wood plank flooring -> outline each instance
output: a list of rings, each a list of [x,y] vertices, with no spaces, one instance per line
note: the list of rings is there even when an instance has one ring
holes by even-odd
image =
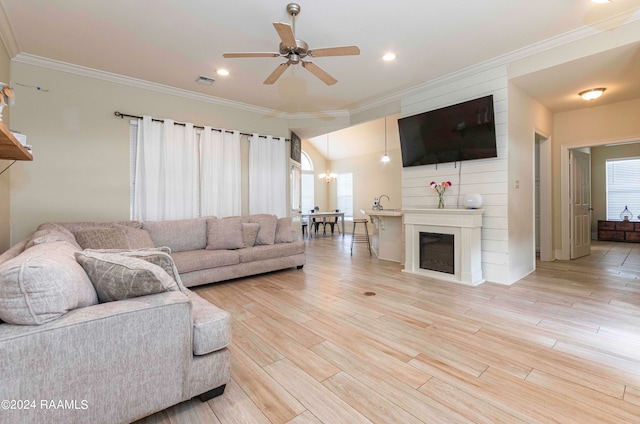
[[[146,418],[138,423],[288,423],[293,424],[388,423],[640,423],[640,244],[594,242],[591,256],[572,261],[538,262],[536,272],[511,286],[488,283],[474,288],[401,273],[401,265],[371,258],[363,245],[355,245],[353,257],[349,254],[350,236],[317,237],[307,242],[307,263],[302,270],[289,270],[196,288],[197,294],[229,311],[233,315],[232,378],[224,395],[204,403],[194,399]]]

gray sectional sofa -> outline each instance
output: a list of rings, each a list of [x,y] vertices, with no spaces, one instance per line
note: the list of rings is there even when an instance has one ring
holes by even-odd
[[[291,231],[291,221],[267,215],[256,215],[251,217],[213,218],[158,222],[77,223],[43,224],[30,236],[0,256],[0,398],[3,402],[0,419],[4,423],[124,423],[131,422],[196,396],[204,400],[222,394],[230,376],[228,345],[231,339],[230,314],[204,300],[186,287],[303,265],[305,261],[304,245]]]

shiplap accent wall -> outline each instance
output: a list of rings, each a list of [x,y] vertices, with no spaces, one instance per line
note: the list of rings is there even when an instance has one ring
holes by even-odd
[[[498,157],[471,161],[403,168],[402,175],[402,208],[436,208],[438,201],[437,193],[428,185],[432,182],[452,181],[453,186],[447,189],[445,197],[445,208],[462,207],[462,199],[466,193],[479,193],[483,196],[484,206],[482,237],[482,266],[484,277],[487,281],[508,284],[509,249],[508,236],[508,111],[507,99],[508,91],[506,67],[502,66],[480,73],[452,78],[427,86],[419,93],[403,99],[401,106],[401,118],[493,94]]]

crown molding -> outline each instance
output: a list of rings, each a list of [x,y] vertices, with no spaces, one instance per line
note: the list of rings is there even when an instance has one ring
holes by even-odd
[[[517,61],[551,49],[563,46],[598,34],[640,20],[640,15],[628,19],[624,24],[620,24],[620,20],[624,13],[596,22],[591,26],[585,26],[574,30],[513,51],[445,75],[427,82],[389,95],[376,98],[357,107],[349,110],[351,114],[356,114],[390,103],[399,101],[406,97],[467,77]]]
[[[277,118],[287,118],[287,114],[283,113],[279,111],[230,100],[164,85],[95,69],[67,63],[29,54],[20,53],[11,60],[16,62],[45,68],[110,82],[162,93],[236,109]]]
[[[19,54],[20,50],[19,46],[15,37],[14,32],[5,10],[1,2],[0,3],[0,38],[2,41],[9,56],[12,58]]]

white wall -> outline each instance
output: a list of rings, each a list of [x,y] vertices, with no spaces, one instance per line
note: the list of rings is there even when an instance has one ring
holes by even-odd
[[[129,219],[129,120],[115,118],[114,111],[172,119],[251,133],[257,133],[289,137],[288,124],[286,120],[265,114],[255,113],[177,95],[172,95],[108,81],[104,79],[83,76],[14,61],[11,66],[12,81],[27,85],[39,86],[50,91],[46,92],[20,86],[16,87],[17,102],[13,109],[12,128],[26,134],[34,152],[34,161],[15,164],[11,180],[12,244],[24,238],[41,222],[87,220],[105,221]],[[246,176],[243,180],[243,209],[246,213],[247,183]],[[243,167],[247,168],[247,140],[243,137]]]
[[[329,192],[327,184],[321,181],[317,176],[326,171],[328,163],[325,157],[307,140],[302,140],[302,150],[308,155],[312,162],[314,169],[315,178],[314,191],[314,205],[318,206],[321,211],[325,211],[329,210],[330,203],[329,200]]]
[[[455,164],[442,164],[403,168],[402,175],[403,209],[420,208],[435,208],[437,204],[437,194],[428,186],[432,180],[437,182],[450,180],[454,185],[446,191],[445,207],[455,208],[464,195],[470,193],[480,193],[484,200],[484,207],[482,238],[482,266],[484,277],[487,281],[510,284],[509,261],[508,191],[508,140],[507,80],[505,67],[498,67],[469,77],[455,78],[427,87],[423,92],[403,99],[400,116],[404,117],[489,95],[494,95],[496,132],[498,152],[498,158],[469,161]]]
[[[553,128],[553,117],[551,112],[513,84],[509,84],[508,106],[509,126],[508,189],[509,205],[508,209],[509,247],[509,284],[524,277],[535,269],[535,137],[536,131],[551,135]]]
[[[553,223],[553,240],[555,250],[563,249],[562,207],[562,190],[569,190],[563,186],[563,173],[568,177],[568,164],[562,165],[562,152],[566,153],[567,149],[586,146],[593,146],[626,141],[640,140],[640,98],[629,101],[554,114],[553,148],[553,202],[554,206]],[[568,229],[564,230],[568,235]]]

